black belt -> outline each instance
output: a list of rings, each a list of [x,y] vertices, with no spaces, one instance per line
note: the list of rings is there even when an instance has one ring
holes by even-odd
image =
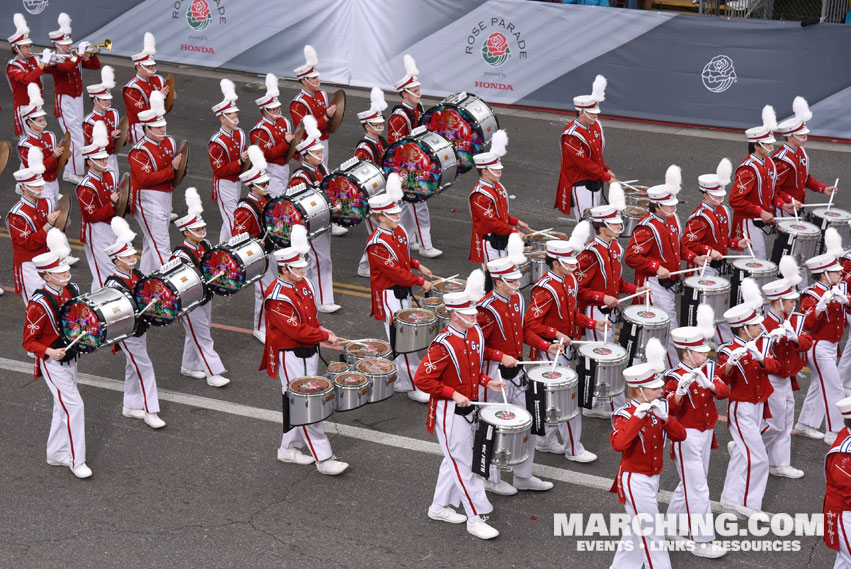
[[[473,413],[475,409],[475,405],[471,405],[466,407],[461,407],[456,404],[454,413],[459,416],[466,417]]]
[[[315,345],[311,347],[299,347],[288,349],[282,350],[288,352],[292,352],[297,358],[305,359],[309,358],[318,353],[318,349]]]
[[[411,287],[404,287],[400,285],[395,285],[389,288],[392,290],[396,299],[399,300],[403,300],[407,298],[411,295]]]

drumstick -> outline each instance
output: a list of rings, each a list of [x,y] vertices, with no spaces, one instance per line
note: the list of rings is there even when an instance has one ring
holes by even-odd
[[[457,274],[450,277],[440,278],[439,277],[437,281],[432,281],[432,285],[436,284],[440,282],[447,281],[456,284],[462,284],[454,278],[460,275]]]
[[[558,352],[554,358],[552,362],[550,373],[554,372],[557,364],[559,355],[560,355],[563,348],[563,338],[558,341],[559,347]]]
[[[693,268],[672,272],[669,273],[669,276],[684,274],[692,272],[698,271],[701,269],[698,267],[693,267]]]
[[[825,211],[829,211],[832,205],[833,200],[835,195],[835,192],[834,192],[830,194],[830,198],[827,206],[827,210]],[[834,186],[837,186],[838,184],[839,179],[837,178],[835,182]]]
[[[219,273],[214,276],[210,279],[206,281],[206,284],[209,284],[223,276],[225,273],[224,271],[220,271]]]
[[[756,258],[754,252],[750,243],[748,243],[747,246],[752,258],[755,260],[756,260]]]
[[[632,179],[634,180],[620,181],[619,181],[621,185],[626,185],[640,181],[637,179]]]
[[[701,269],[699,277],[703,279],[709,260],[709,256],[707,255]]]
[[[469,404],[475,406],[491,406],[496,405],[503,406],[504,404],[500,402],[488,402],[470,401]]]
[[[71,349],[79,340],[81,340],[85,333],[81,333],[67,346],[61,349],[67,350],[66,351]]]
[[[645,297],[645,308],[649,310],[651,304],[650,300],[651,296],[651,291],[648,289],[649,290],[645,291],[647,293]]]
[[[151,302],[136,315],[139,316],[155,305],[159,300],[158,298],[154,298]]]
[[[621,185],[633,190],[637,191],[641,191],[637,188],[636,188],[633,186],[628,182],[620,182]],[[633,182],[638,180],[633,180],[629,182]]]
[[[751,258],[750,255],[726,255],[721,258],[723,259],[728,259],[747,258]]]
[[[804,204],[801,206],[805,208],[812,207],[816,207],[829,206],[832,204],[828,203],[812,203],[810,204]]]
[[[502,390],[501,391],[503,401],[506,406],[506,408],[509,404],[507,401],[507,397],[505,392],[505,388],[506,386],[504,385]]]
[[[548,229],[540,230],[536,230],[526,234],[527,237],[531,237],[533,235],[544,233],[545,233],[552,230],[554,228],[546,228]]]

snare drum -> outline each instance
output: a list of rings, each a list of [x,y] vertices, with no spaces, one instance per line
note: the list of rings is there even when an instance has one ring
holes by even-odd
[[[330,202],[331,218],[332,222],[342,226],[351,227],[363,221],[369,214],[368,199],[384,191],[385,187],[385,179],[384,174],[380,167],[370,161],[352,158],[322,180],[321,188]]]
[[[449,324],[449,313],[445,306],[440,306],[435,312],[438,318],[437,328],[439,333],[446,329]]]
[[[531,268],[532,266],[530,257],[526,256],[526,261],[516,266],[518,270],[521,274],[519,281],[519,288],[524,288],[530,285],[534,282]]]
[[[777,275],[777,266],[774,262],[759,259],[747,258],[734,259],[731,264],[732,270],[730,301],[732,305],[740,304],[742,300],[740,287],[743,280],[748,277],[752,278],[757,282],[761,291],[761,286],[776,279]]]
[[[680,326],[696,326],[697,307],[701,304],[706,304],[712,307],[714,311],[716,324],[724,322],[723,314],[729,308],[731,285],[729,280],[719,276],[704,275],[704,277],[694,276],[687,277],[684,281],[684,289],[681,297],[680,314]]]
[[[473,155],[483,152],[484,147],[491,139],[493,134],[499,127],[497,118],[490,107],[476,95],[460,92],[443,99],[439,104],[427,110],[420,119],[419,124],[427,127],[431,131],[439,133],[452,143],[458,158],[458,171],[461,175],[474,167]]]
[[[287,396],[289,411],[289,423],[293,426],[299,426],[312,424],[325,420],[332,414],[334,405],[334,387],[331,381],[321,376],[306,376],[291,381],[284,390]]]
[[[326,374],[325,374],[328,379],[333,381],[336,376],[343,373],[350,371],[351,367],[349,363],[343,362],[330,362],[327,367]]]
[[[366,358],[388,358],[392,352],[390,344],[385,341],[377,339],[361,339],[347,344],[344,349],[345,358],[347,363],[354,366],[359,361]]]
[[[491,464],[501,470],[511,470],[512,466],[521,464],[528,458],[530,451],[530,438],[532,423],[532,418],[530,413],[518,405],[490,405],[481,409],[478,414],[478,421],[492,427],[496,432],[493,444],[493,453]]]
[[[148,323],[155,326],[168,325],[209,299],[202,275],[195,266],[177,259],[168,262],[155,271],[139,280],[134,289],[134,297],[140,311],[144,311],[140,316]]]
[[[631,185],[632,187],[623,186],[623,189],[627,206],[633,205],[647,209],[647,205],[642,204],[649,203],[648,192],[649,187],[645,185]]]
[[[65,302],[60,309],[61,332],[66,341],[71,342],[78,338],[74,348],[80,352],[89,353],[100,347],[109,345],[131,336],[136,331],[136,304],[130,294],[117,288],[105,287],[94,292],[81,295]]]
[[[393,316],[393,324],[395,331],[395,352],[401,354],[415,352],[427,348],[437,333],[437,317],[435,313],[421,308],[407,308],[395,312]]]
[[[628,366],[644,360],[644,349],[649,338],[657,338],[663,346],[667,346],[671,320],[670,316],[658,307],[649,306],[643,305],[630,305],[621,312],[621,317],[623,324],[619,335],[618,342],[629,353]]]
[[[531,246],[540,251],[546,251],[546,243],[551,240],[567,240],[568,236],[564,233],[557,231],[548,231],[545,233],[536,233],[530,236],[527,240]]]
[[[595,397],[599,400],[606,401],[623,393],[625,389],[625,385],[622,371],[627,367],[628,357],[627,351],[618,344],[608,343],[581,344],[578,351],[580,359],[578,367],[579,379],[578,392],[581,406],[585,408],[591,408]]]
[[[355,366],[355,370],[360,373],[365,375],[371,382],[371,389],[368,399],[368,403],[376,403],[390,398],[394,393],[394,384],[397,374],[397,369],[395,365],[392,361],[381,358],[366,358],[357,362]]]
[[[263,226],[270,240],[279,248],[290,247],[290,232],[293,225],[301,224],[306,227],[309,239],[313,239],[330,228],[331,220],[331,214],[328,200],[322,192],[313,187],[309,187],[295,195],[286,195],[271,199],[263,209]]]
[[[462,279],[454,279],[453,281],[443,280],[434,284],[427,294],[430,297],[437,297],[442,299],[446,293],[457,292],[462,292],[466,286],[466,280]]]
[[[436,312],[438,308],[444,306],[444,302],[442,297],[427,297],[420,300],[421,307],[426,310]]]
[[[356,409],[365,405],[369,400],[371,388],[371,383],[368,377],[362,373],[354,372],[345,372],[337,375],[332,379],[334,387],[334,411],[340,412]]]
[[[397,172],[401,178],[405,202],[420,202],[431,198],[444,190],[454,181],[457,171],[457,162],[456,155],[451,143],[447,139],[435,132],[428,131],[423,127],[417,127],[409,135],[390,145],[384,155],[382,165],[386,174]]]
[[[821,237],[821,230],[811,223],[788,218],[782,218],[775,221],[777,234],[772,251],[771,261],[777,264],[784,255],[790,255],[795,258],[799,265],[803,265],[805,261],[816,255]]]
[[[619,237],[630,237],[638,224],[649,212],[648,210],[637,205],[628,205],[624,210],[622,214],[624,228]]]
[[[542,276],[546,275],[549,270],[546,264],[546,251],[535,251],[529,255],[531,266],[532,279],[533,283],[538,281]]]
[[[843,243],[847,246],[851,238],[851,226],[848,225],[851,220],[851,212],[841,209],[831,207],[829,210],[825,207],[823,208],[813,208],[807,217],[808,221],[817,226],[821,230],[822,236],[817,251],[821,253],[824,251],[823,235],[825,230],[829,227],[833,227],[840,235]]]
[[[578,375],[572,368],[560,366],[543,365],[532,369],[526,375],[529,385],[526,392],[532,392],[536,390],[544,392],[546,404],[545,409],[545,420],[547,424],[555,426],[571,419],[577,415],[579,410],[577,397]],[[527,393],[527,397],[531,396]]]
[[[261,241],[243,233],[233,237],[225,243],[218,245],[206,253],[201,262],[201,269],[208,289],[217,295],[228,296],[254,283],[264,275],[268,267],[268,260]]]

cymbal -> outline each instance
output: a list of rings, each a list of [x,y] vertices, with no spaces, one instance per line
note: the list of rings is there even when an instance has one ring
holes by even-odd
[[[338,89],[332,97],[332,104],[337,106],[335,113],[330,120],[328,129],[330,133],[334,133],[339,127],[342,122],[344,116],[346,103],[346,97],[345,93],[342,89]]]
[[[66,131],[61,140],[60,145],[63,149],[63,153],[57,158],[57,173],[60,177],[67,162],[70,157],[70,152],[71,136],[69,131]]]
[[[115,215],[122,217],[126,214],[130,196],[130,174],[126,171],[122,176],[118,188],[119,198],[114,207]]]
[[[69,193],[65,193],[59,201],[56,208],[60,213],[55,222],[54,223],[54,227],[58,228],[64,232],[69,219],[71,202]]]
[[[8,160],[11,152],[11,145],[8,141],[0,141],[0,174],[2,174],[8,164]]]
[[[304,139],[305,129],[303,121],[294,132],[294,137],[290,143],[290,147],[286,155],[286,161],[288,162],[293,159],[296,151],[296,146]]]
[[[189,154],[189,149],[187,141],[183,140],[179,145],[177,153],[181,156],[181,160],[177,168],[177,171],[173,181],[173,186],[176,188],[184,178],[188,166]]]
[[[121,133],[116,140],[114,148],[114,152],[117,153],[123,148],[127,141],[129,133],[129,121],[126,116],[122,117],[117,126]]]
[[[169,87],[169,91],[165,98],[164,105],[166,112],[170,112],[173,106],[173,102],[175,97],[174,78],[173,74],[169,73],[166,78],[165,84]]]

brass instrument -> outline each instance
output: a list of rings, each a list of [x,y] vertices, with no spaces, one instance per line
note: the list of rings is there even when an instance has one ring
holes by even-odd
[[[113,42],[107,38],[102,43],[88,46],[85,51],[86,55],[96,54],[100,52],[101,48],[109,52],[112,48]]]
[[[74,49],[69,53],[62,53],[54,52],[51,56],[49,63],[50,66],[78,56],[78,49]],[[93,55],[101,52],[101,48],[108,51],[112,49],[113,42],[109,39],[105,39],[103,43],[88,46],[85,51],[85,55]]]

